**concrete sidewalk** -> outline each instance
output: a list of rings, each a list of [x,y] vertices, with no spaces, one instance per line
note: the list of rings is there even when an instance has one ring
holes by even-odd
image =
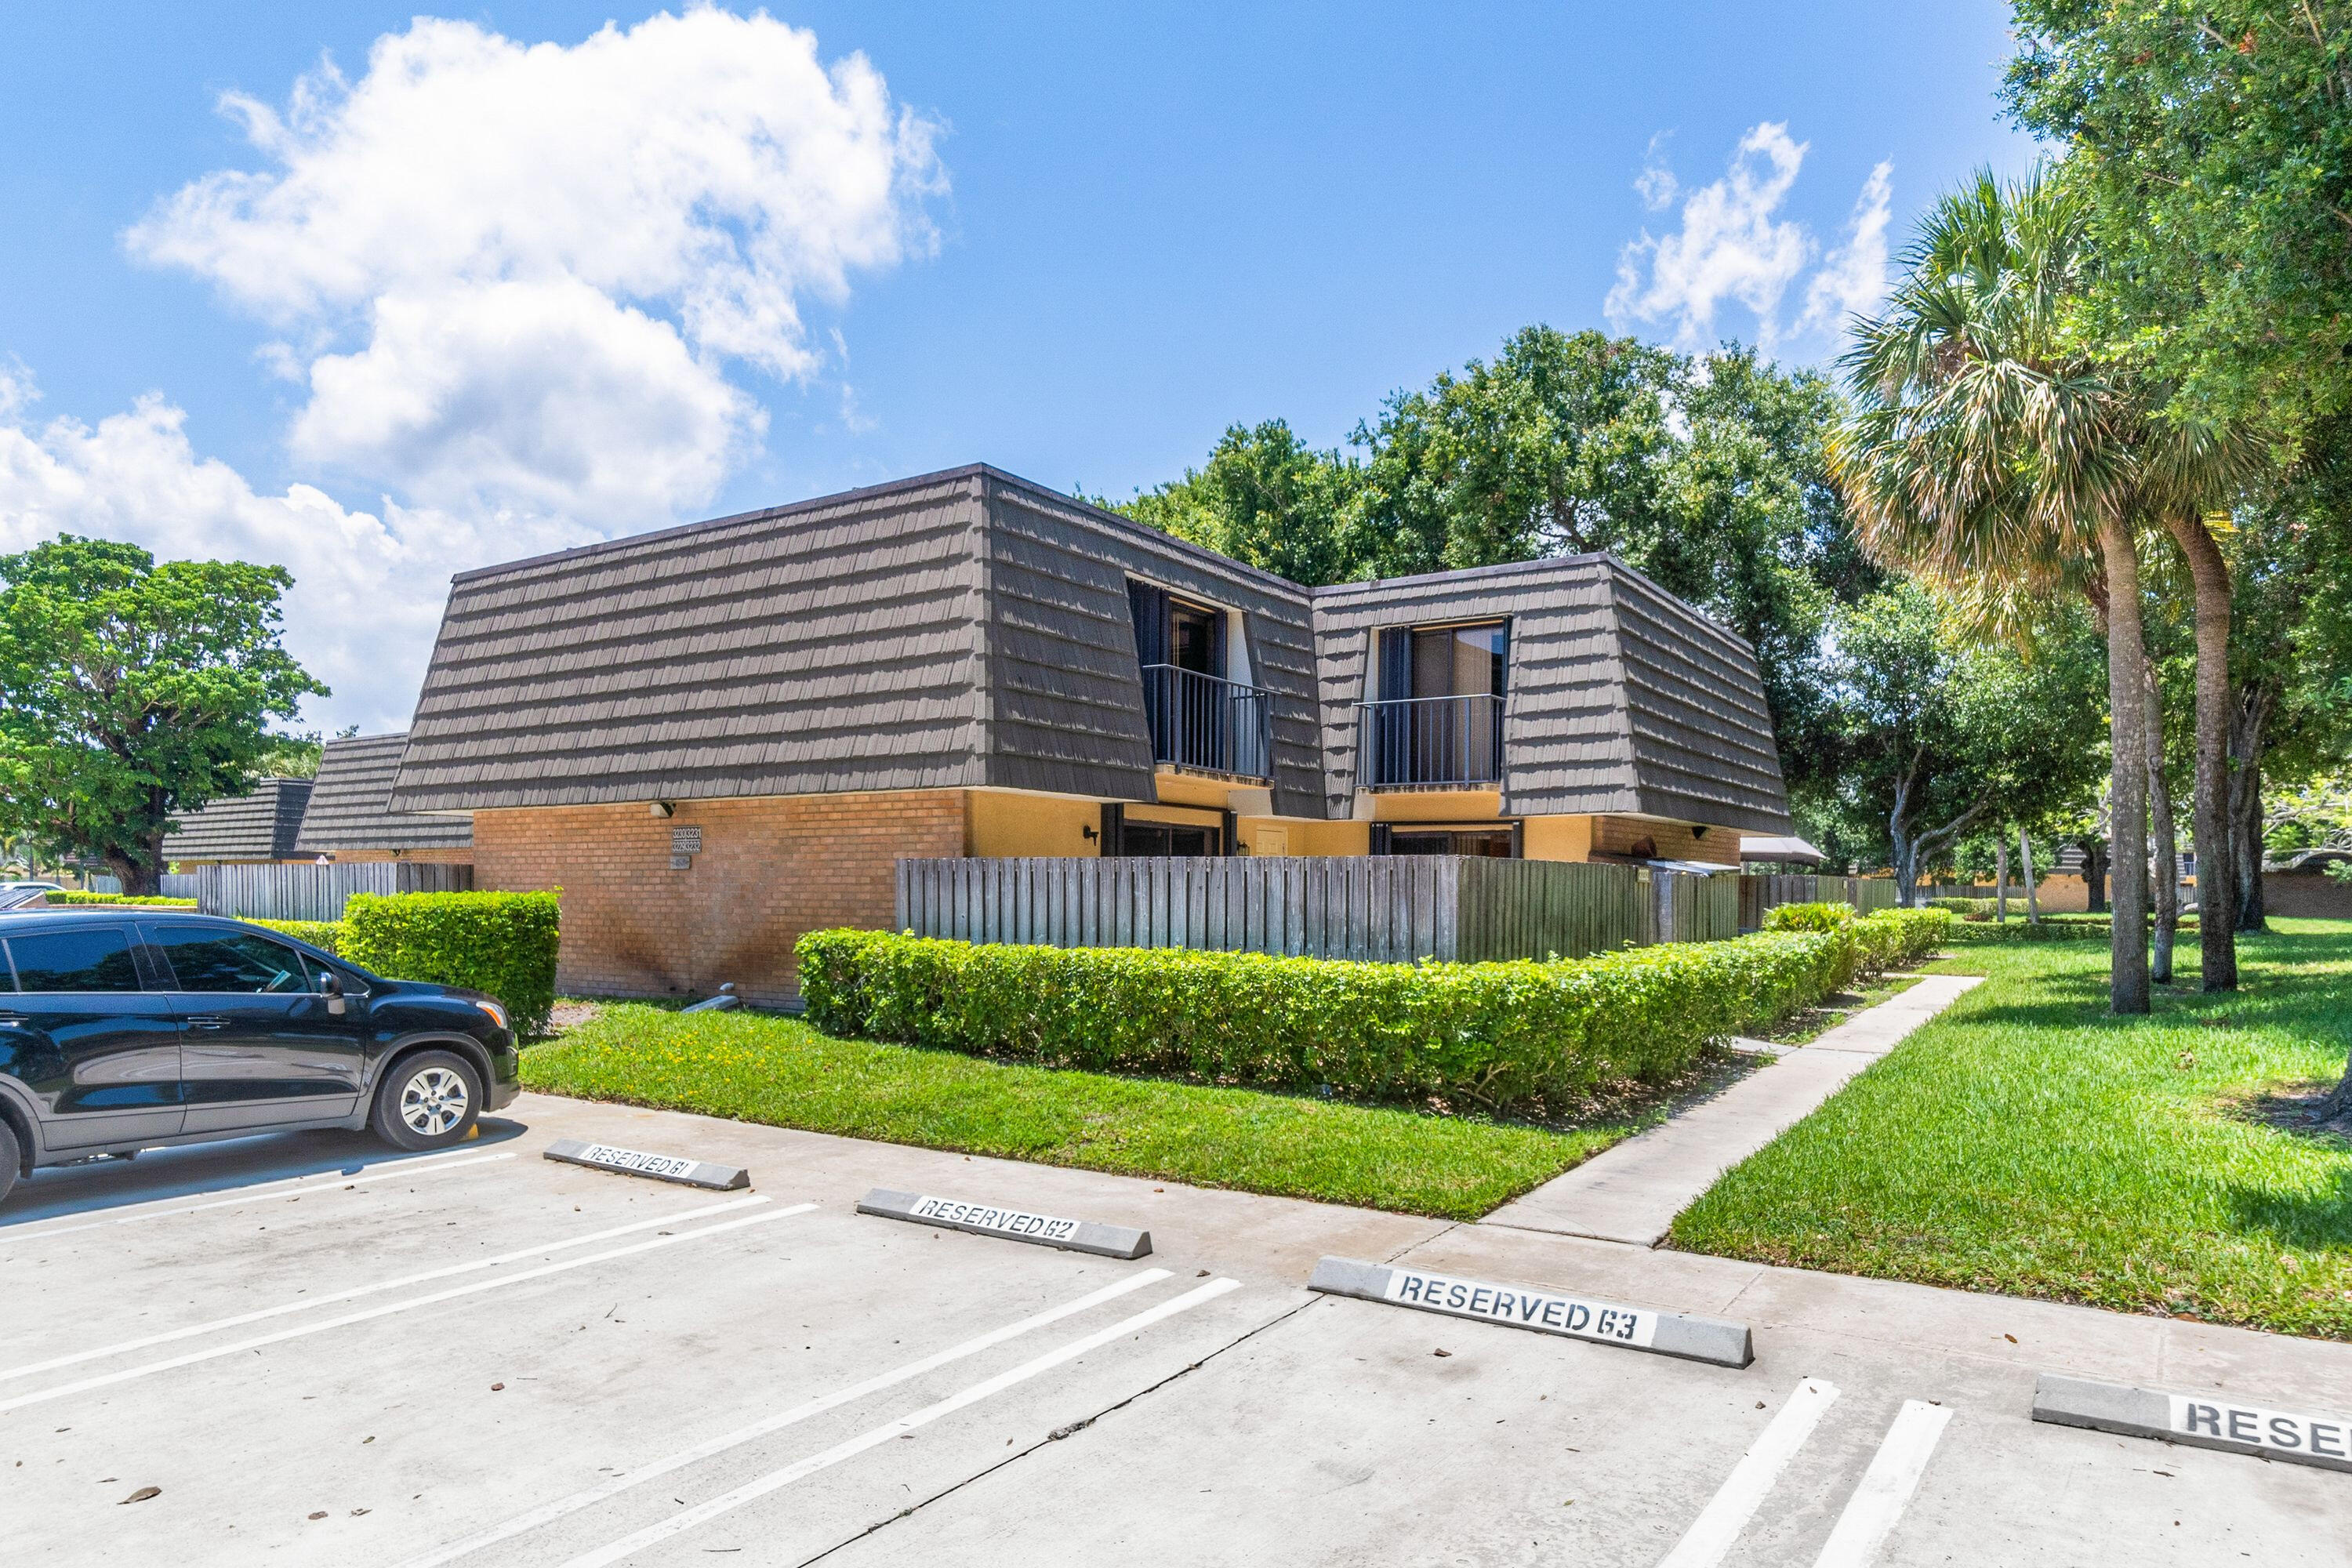
[[[1977,976],[1935,975],[1843,1023],[1702,1104],[1608,1150],[1486,1216],[1481,1224],[1652,1247],[1664,1239],[1675,1215],[1700,1195],[1728,1168],[1758,1152],[1980,980]]]

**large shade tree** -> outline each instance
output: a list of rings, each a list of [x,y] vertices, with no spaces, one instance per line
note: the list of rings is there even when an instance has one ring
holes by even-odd
[[[268,721],[294,718],[303,696],[328,692],[281,648],[278,600],[292,580],[283,569],[233,562],[157,562],[136,545],[65,536],[0,560],[0,830],[25,835],[64,853],[101,860],[131,893],[154,893],[164,862],[163,843],[173,815],[246,789],[252,772],[279,748]]]
[[[2102,758],[2084,739],[2097,725],[2099,675],[2095,656],[2084,658],[2083,616],[2045,616],[2034,637],[1987,637],[1979,617],[1959,613],[1913,581],[1897,583],[1840,614],[1831,637],[1823,694],[1836,761],[1834,787],[1814,804],[1849,838],[1868,835],[1886,853],[1902,905],[1915,902],[1917,881],[1974,832],[2039,827],[2086,808],[2095,797]]]

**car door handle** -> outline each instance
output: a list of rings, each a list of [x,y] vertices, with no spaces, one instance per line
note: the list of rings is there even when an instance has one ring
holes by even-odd
[[[223,1017],[208,1016],[190,1016],[185,1021],[190,1028],[205,1030],[217,1030],[226,1026],[228,1020]]]

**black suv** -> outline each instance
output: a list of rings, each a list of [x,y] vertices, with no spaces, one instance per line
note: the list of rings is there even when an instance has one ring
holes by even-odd
[[[100,1154],[303,1128],[368,1128],[403,1150],[437,1149],[465,1139],[481,1111],[508,1106],[519,1091],[516,1043],[506,1011],[493,997],[451,986],[382,978],[310,946],[236,920],[119,907],[0,913],[0,1196],[31,1169]]]

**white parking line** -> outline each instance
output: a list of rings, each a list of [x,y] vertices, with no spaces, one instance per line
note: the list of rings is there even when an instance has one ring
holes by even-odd
[[[1816,1563],[1816,1568],[1864,1568],[1874,1557],[1911,1497],[1952,1413],[1948,1408],[1915,1400],[1906,1402],[1840,1518]]]
[[[304,1325],[20,1395],[0,1402],[1,1413],[173,1369],[296,1339],[488,1290],[500,1289],[591,1265],[795,1215],[814,1209],[814,1204],[803,1204],[621,1247],[348,1314],[321,1322]],[[743,1201],[766,1203],[761,1198]]]
[[[514,1153],[505,1152],[446,1161],[427,1166],[403,1161],[389,1161],[364,1167],[358,1173],[337,1171],[320,1178],[288,1178],[246,1189],[240,1195],[176,1209],[142,1209],[136,1213],[47,1229],[23,1228],[0,1228],[0,1245],[30,1241],[165,1217],[173,1217],[251,1203],[264,1203],[316,1190],[348,1186],[371,1178],[377,1173],[408,1172],[419,1177],[469,1166],[515,1159]],[[281,1186],[284,1182],[305,1183],[277,1193],[262,1189]]]
[[[748,1197],[661,1216],[390,1279],[307,1297],[302,1300],[14,1367],[0,1370],[1,1382],[310,1310],[324,1305],[488,1268],[525,1258],[574,1248],[639,1231],[695,1221],[766,1201],[756,1197]]]
[[[1032,1331],[1084,1311],[1170,1276],[1167,1269],[1151,1268],[1073,1300],[1006,1325],[921,1359],[804,1403],[625,1473],[597,1486],[545,1504],[401,1564],[399,1568],[436,1568],[619,1494],[629,1489],[964,1358]]]
[[[1837,1387],[1822,1380],[1803,1379],[1738,1464],[1676,1546],[1661,1563],[1659,1568],[1714,1568],[1722,1563],[1745,1527],[1839,1394]]]
[[[566,1562],[562,1568],[604,1568],[646,1547],[681,1533],[801,1479],[959,1411],[1106,1344],[1235,1289],[1240,1281],[1223,1277],[920,1409],[751,1482],[672,1517]]]

